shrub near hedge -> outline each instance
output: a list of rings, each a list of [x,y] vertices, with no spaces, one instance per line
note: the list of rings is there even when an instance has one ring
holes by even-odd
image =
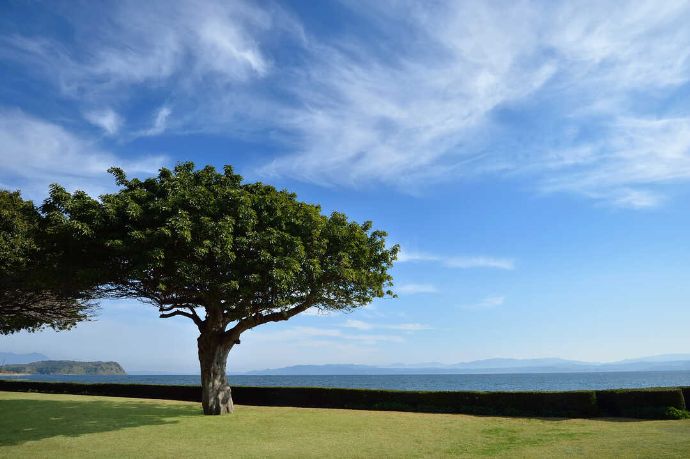
[[[690,387],[682,387],[681,389],[683,394],[686,405],[686,409],[689,410],[690,410]]]
[[[667,412],[670,408],[682,411],[686,410],[685,399],[681,388],[650,388],[648,389],[633,389],[596,391],[597,403],[603,416],[620,416],[638,418],[663,418],[668,417]]]

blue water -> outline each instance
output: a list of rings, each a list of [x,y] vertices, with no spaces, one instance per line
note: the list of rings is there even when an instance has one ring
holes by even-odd
[[[359,388],[374,389],[448,391],[474,390],[489,391],[550,391],[627,388],[690,386],[690,371],[660,372],[630,372],[507,374],[399,375],[320,375],[290,376],[230,375],[230,384],[236,386],[274,386]],[[45,375],[14,376],[3,379],[19,379],[39,381],[65,381],[87,383],[117,383],[191,385],[200,385],[199,375],[133,375],[111,376]]]

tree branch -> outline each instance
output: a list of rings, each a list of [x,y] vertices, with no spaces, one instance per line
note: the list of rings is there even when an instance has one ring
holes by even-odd
[[[176,316],[183,316],[189,318],[194,321],[194,322],[200,330],[203,326],[203,322],[193,310],[191,313],[178,310],[168,313],[162,313],[158,316],[161,318],[168,318]]]
[[[306,302],[289,310],[283,311],[279,311],[271,313],[266,315],[260,316],[259,320],[257,325],[262,324],[269,322],[273,322],[287,320],[297,314],[304,311],[313,305]]]
[[[278,311],[265,315],[257,314],[241,320],[233,327],[224,333],[224,341],[227,343],[238,343],[240,334],[247,330],[268,322],[274,322],[286,320],[304,311],[315,304],[313,300],[307,299],[302,303],[290,309],[282,311]]]
[[[204,321],[198,315],[195,310],[193,306],[188,306],[190,313],[193,317],[192,319],[199,328],[203,327]]]

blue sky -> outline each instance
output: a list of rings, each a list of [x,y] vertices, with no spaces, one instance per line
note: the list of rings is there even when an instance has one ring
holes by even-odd
[[[183,160],[219,166],[231,164],[250,181],[260,180],[296,191],[300,198],[359,220],[371,219],[403,248],[393,273],[399,298],[382,300],[352,314],[306,315],[249,332],[230,356],[229,369],[238,371],[296,364],[453,362],[494,357],[553,357],[605,361],[655,354],[690,352],[687,325],[690,321],[690,206],[690,6],[685,2],[403,2],[252,2],[204,1],[34,2],[5,0],[0,15],[0,184],[41,202],[51,182],[97,194],[115,189],[105,169],[119,164],[132,175],[144,176]],[[53,358],[118,360],[129,370],[196,372],[195,326],[182,318],[159,320],[154,308],[132,301],[104,302],[98,319],[68,332],[0,336],[0,349],[12,352],[42,352]]]

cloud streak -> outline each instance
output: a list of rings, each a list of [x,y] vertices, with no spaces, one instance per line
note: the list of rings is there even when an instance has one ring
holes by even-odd
[[[268,132],[284,151],[256,168],[255,174],[293,178],[329,186],[358,186],[381,183],[412,193],[434,183],[478,178],[497,180],[520,178],[539,193],[568,193],[620,207],[643,208],[658,206],[667,199],[669,186],[690,181],[689,114],[686,88],[690,78],[690,3],[679,1],[593,1],[562,3],[532,1],[505,3],[451,1],[428,4],[380,1],[363,8],[360,2],[343,2],[358,19],[358,27],[333,37],[306,30],[294,15],[272,3],[175,1],[117,2],[102,10],[87,9],[71,22],[76,44],[44,36],[6,35],[0,37],[0,58],[20,64],[53,83],[59,94],[79,103],[87,120],[111,136],[129,128],[129,138],[170,133],[208,132],[241,137],[263,136]],[[160,109],[145,121],[125,116],[129,97],[139,93],[150,95]],[[472,264],[467,260],[447,261],[451,264]],[[281,54],[279,41],[288,49]]]
[[[478,176],[528,176],[542,193],[567,192],[624,207],[652,207],[662,202],[665,194],[657,187],[690,180],[690,149],[687,143],[687,109],[681,117],[635,103],[643,93],[670,96],[690,79],[690,30],[682,25],[690,19],[690,4],[672,1],[660,6],[655,2],[616,2],[617,20],[610,20],[611,3],[546,4],[539,2],[521,2],[508,5],[471,2],[446,2],[430,8],[415,4],[382,3],[368,10],[384,52],[354,37],[343,43],[312,46],[313,62],[301,74],[294,91],[303,106],[295,107],[286,127],[299,134],[295,152],[275,160],[262,170],[267,174],[286,175],[318,183],[352,186],[377,181],[408,189],[435,182]],[[529,131],[516,143],[504,143],[514,132],[499,115],[506,106],[518,113],[535,99],[554,117],[554,132]],[[416,37],[404,50],[393,49],[402,36]]]
[[[504,296],[493,295],[495,296],[488,296],[482,300],[476,303],[463,305],[458,306],[462,309],[469,310],[487,310],[494,309],[504,304],[505,300]]]
[[[415,294],[434,293],[438,292],[438,289],[434,285],[425,283],[410,283],[406,284],[405,283],[394,286],[394,288],[397,293],[409,295]]]
[[[374,345],[384,342],[400,343],[405,340],[401,336],[384,334],[375,334],[347,333],[338,329],[318,328],[312,327],[298,326],[293,328],[272,332],[265,332],[259,331],[254,333],[252,337],[260,337],[265,341],[278,341],[282,342],[288,340],[308,340],[317,339],[329,341],[333,340],[338,341],[353,342],[366,345]]]
[[[507,270],[511,270],[515,269],[515,260],[510,258],[505,258],[486,256],[445,256],[424,252],[407,251],[403,249],[399,252],[397,261],[401,263],[414,262],[435,262],[449,268],[467,269],[478,268],[485,268]]]
[[[232,131],[227,127],[237,123],[220,113],[243,98],[251,99],[252,83],[263,80],[273,68],[272,58],[262,48],[262,42],[282,39],[282,34],[299,37],[299,28],[285,12],[275,4],[268,3],[261,5],[241,0],[229,2],[212,0],[203,2],[184,0],[138,2],[129,0],[100,5],[79,7],[79,13],[71,14],[67,25],[75,42],[66,42],[63,37],[14,34],[0,34],[0,59],[23,66],[31,76],[49,82],[59,95],[82,106],[88,120],[111,134],[117,132],[115,121],[111,113],[93,110],[94,106],[117,105],[130,131],[125,138],[132,140],[141,136],[158,135],[171,128],[179,133],[206,129],[213,126],[226,133]],[[153,103],[163,104],[150,126],[138,116],[127,117],[128,112],[139,110],[137,97],[144,95]],[[65,11],[70,12],[75,5],[66,5]],[[237,106],[236,111],[243,111],[246,119],[247,111]]]
[[[241,81],[267,74],[270,64],[259,48],[253,36],[271,28],[271,9],[262,9],[242,1],[229,2],[211,1],[203,3],[183,0],[173,2],[152,1],[143,3],[131,1],[116,2],[107,12],[87,9],[83,12],[85,20],[71,22],[77,39],[81,39],[84,48],[74,49],[41,37],[12,36],[4,38],[5,56],[41,69],[68,95],[85,94],[89,97],[108,95],[125,85],[156,84],[175,78],[180,87],[210,76],[217,82]]]
[[[348,319],[343,325],[343,327],[356,329],[359,330],[386,329],[412,332],[414,331],[430,330],[434,328],[426,324],[416,323],[383,324],[362,321],[360,320]]]
[[[92,124],[100,128],[108,135],[112,136],[118,132],[123,122],[122,118],[113,110],[109,108],[99,110],[92,110],[84,113],[84,117]]]
[[[165,105],[159,108],[156,112],[152,125],[148,128],[138,133],[138,136],[144,136],[142,137],[152,136],[156,136],[162,134],[166,130],[167,126],[168,119],[172,112],[171,108]]]
[[[152,174],[168,161],[164,156],[148,155],[130,159],[120,157],[99,148],[96,141],[76,135],[55,124],[26,114],[17,110],[0,111],[0,146],[2,150],[0,157],[0,181],[20,189],[29,197],[40,200],[46,196],[49,184],[57,182],[71,190],[81,189],[95,195],[105,192],[114,181],[108,177],[107,169],[112,166],[120,166],[133,173]]]
[[[663,201],[663,195],[657,188],[657,184],[680,182],[690,178],[690,116],[664,119],[638,118],[628,118],[620,119],[610,127],[609,136],[599,141],[587,144],[579,172],[565,175],[558,175],[543,182],[542,186],[546,191],[571,190],[624,207],[642,208],[655,206]]]

